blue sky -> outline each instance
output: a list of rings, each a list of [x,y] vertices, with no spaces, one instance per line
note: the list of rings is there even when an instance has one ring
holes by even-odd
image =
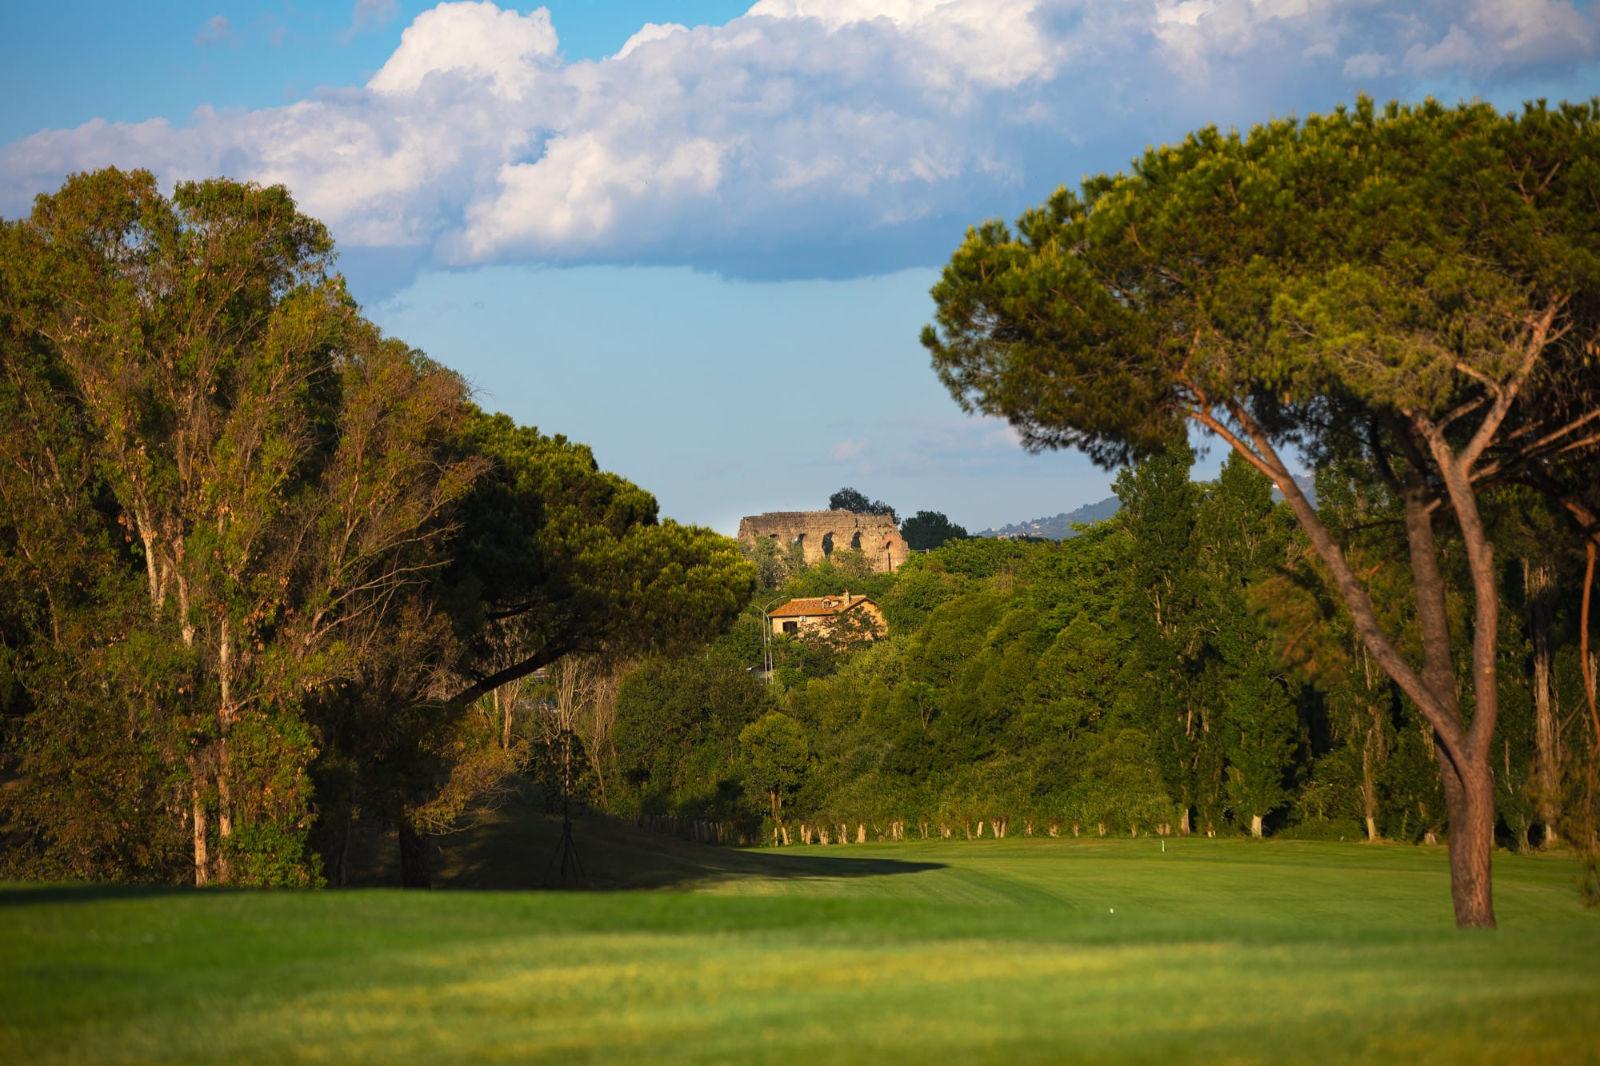
[[[974,528],[1065,510],[1104,496],[1111,477],[1074,454],[1026,455],[1003,424],[963,416],[935,380],[915,337],[932,310],[926,291],[967,224],[1017,210],[1205,122],[1234,125],[1334,106],[1363,90],[1381,98],[1482,97],[1508,108],[1529,97],[1588,97],[1600,83],[1600,31],[1588,0],[760,0],[756,3],[554,0],[542,6],[350,0],[334,3],[12,3],[0,10],[0,213],[13,217],[70,171],[103,165],[148,166],[167,180],[216,174],[287,184],[304,208],[332,225],[351,286],[380,324],[468,376],[484,405],[591,444],[603,463],[656,492],[666,514],[730,531],[744,512],[815,507],[846,483],[908,511],[935,508]]]

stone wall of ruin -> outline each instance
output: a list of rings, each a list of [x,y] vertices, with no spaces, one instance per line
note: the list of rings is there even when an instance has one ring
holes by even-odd
[[[893,518],[886,515],[861,514],[839,510],[804,512],[773,512],[742,518],[737,537],[742,542],[753,544],[764,538],[776,540],[783,548],[799,542],[807,565],[814,565],[838,550],[855,548],[861,550],[875,570],[897,570],[910,554]]]

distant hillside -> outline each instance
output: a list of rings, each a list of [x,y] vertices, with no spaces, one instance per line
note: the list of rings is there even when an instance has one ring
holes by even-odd
[[[1077,534],[1072,525],[1101,521],[1116,514],[1121,502],[1113,495],[1102,500],[1080,507],[1072,511],[980,531],[974,536],[1007,538],[1030,537],[1054,540],[1067,539]]]
[[[1120,501],[1114,496],[1053,516],[978,531],[974,537],[1009,538],[1027,537],[1054,540],[1067,539],[1075,535],[1074,525],[1097,522],[1114,516],[1120,508]],[[1311,476],[1300,475],[1295,478],[1314,506],[1318,502]],[[1274,499],[1282,500],[1281,494],[1274,490]]]

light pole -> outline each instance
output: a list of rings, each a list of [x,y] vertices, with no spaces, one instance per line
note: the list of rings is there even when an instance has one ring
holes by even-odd
[[[770,685],[773,672],[773,663],[771,645],[771,630],[769,610],[783,600],[783,596],[765,605],[762,609],[763,661],[764,680]]]

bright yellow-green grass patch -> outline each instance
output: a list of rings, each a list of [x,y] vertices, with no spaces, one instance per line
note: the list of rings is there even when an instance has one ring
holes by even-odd
[[[1579,906],[1567,857],[1496,856],[1497,932],[1460,933],[1451,924],[1444,850],[1282,841],[1112,840],[943,841],[748,852],[671,843],[589,826],[586,854],[598,883],[649,886],[585,892],[363,890],[271,893],[14,886],[0,891],[0,1061],[33,1063],[238,1062],[872,1062],[1219,1061],[1600,1062],[1600,916]]]

